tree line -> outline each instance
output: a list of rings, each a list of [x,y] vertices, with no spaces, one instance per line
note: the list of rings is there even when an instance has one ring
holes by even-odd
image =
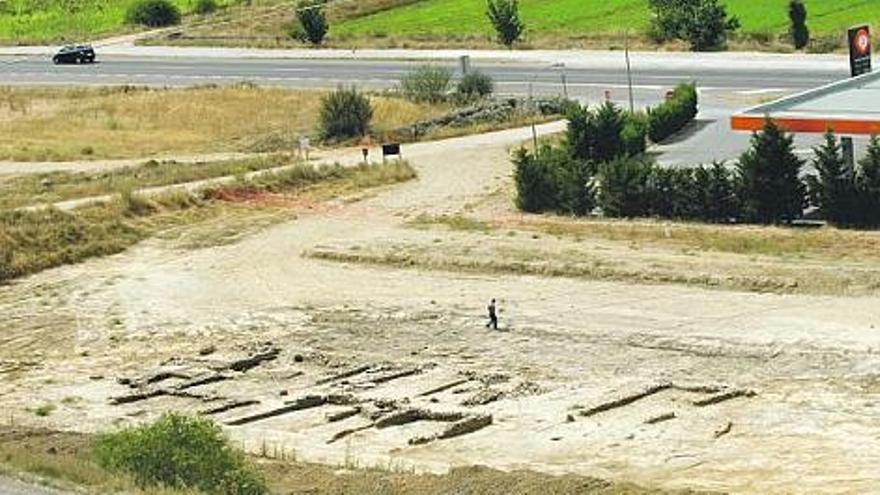
[[[880,139],[872,137],[865,156],[856,163],[848,163],[839,140],[830,130],[826,135],[824,143],[815,149],[814,172],[805,173],[806,162],[794,153],[793,136],[768,119],[762,130],[753,134],[750,146],[732,166],[721,163],[680,168],[661,167],[631,142],[629,117],[610,103],[593,110],[580,107],[571,112],[564,142],[557,146],[545,145],[533,152],[521,148],[514,156],[517,207],[528,212],[554,212],[579,216],[597,214],[612,217],[651,217],[724,223],[787,224],[802,218],[809,208],[816,207],[819,216],[838,227],[880,227]]]

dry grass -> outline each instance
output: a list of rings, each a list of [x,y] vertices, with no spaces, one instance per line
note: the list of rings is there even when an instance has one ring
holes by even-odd
[[[440,227],[448,232],[441,238],[430,238],[402,243],[380,242],[370,245],[348,245],[320,246],[308,252],[308,256],[333,261],[467,272],[519,274],[682,285],[762,292],[844,295],[876,294],[880,289],[880,233],[845,231],[835,229],[799,230],[771,227],[741,227],[642,221],[574,220],[540,217],[487,221],[460,215],[431,217],[422,215],[409,222],[408,226],[424,230]]]
[[[183,89],[166,89],[123,87],[93,89],[25,88],[0,88],[0,158],[18,161],[46,161],[146,157],[164,153],[193,153],[239,151],[265,152],[295,149],[298,136],[313,134],[323,92],[264,88],[246,84],[228,86],[206,86]],[[408,126],[417,121],[438,116],[446,111],[445,107],[421,105],[394,98],[376,96],[371,98],[375,108],[373,123],[377,132]]]
[[[643,247],[665,247],[679,250],[706,251],[744,255],[763,255],[791,259],[805,259],[880,263],[880,232],[836,229],[832,227],[805,229],[783,227],[750,225],[738,226],[647,220],[570,219],[556,217],[542,216],[538,217],[525,217],[520,221],[513,222],[513,226],[555,235],[567,236],[577,240],[595,238],[636,244]]]
[[[77,173],[61,172],[16,176],[0,183],[0,209],[9,209],[40,204],[49,204],[73,199],[99,196],[150,187],[177,184],[224,176],[234,176],[256,171],[287,165],[296,160],[292,156],[280,155],[235,160],[182,164],[172,161],[150,161],[138,166],[115,169],[104,172]]]
[[[595,495],[657,495],[677,492],[646,488],[629,483],[610,482],[601,479],[575,475],[555,476],[528,471],[505,472],[482,467],[462,467],[451,470],[448,474],[440,475],[395,471],[385,467],[371,469],[322,465],[286,460],[273,460],[254,457],[254,461],[265,474],[272,493],[327,495],[347,494],[404,495],[455,493],[500,493],[522,495],[558,495],[576,493]],[[92,459],[91,437],[85,435],[19,428],[0,427],[0,471],[12,474],[29,473],[54,485],[68,488],[81,487],[96,493],[130,493],[136,495],[183,495],[191,492],[157,489],[139,489],[127,478],[111,475],[101,469]],[[51,448],[54,454],[47,453]]]
[[[54,433],[41,430],[26,431],[5,427],[0,432],[0,473],[22,478],[26,481],[66,490],[81,490],[85,488],[91,493],[125,493],[135,495],[196,495],[196,492],[155,488],[142,489],[138,487],[128,478],[111,474],[100,468],[91,458],[91,445],[90,438],[82,435],[67,433]]]
[[[260,222],[232,222],[249,233],[256,225],[267,225],[266,221],[281,221],[291,218],[290,214],[266,214],[264,207],[297,205],[294,200],[287,203],[257,201],[232,206],[211,190],[202,199],[181,191],[167,193],[147,198],[125,190],[118,199],[108,203],[89,206],[66,212],[50,209],[31,211],[14,210],[0,211],[0,282],[53,267],[120,252],[148,237],[172,231],[177,235],[165,234],[166,238],[180,238],[182,227],[207,222],[212,225],[195,238],[183,241],[190,246],[205,246],[209,241],[232,242],[238,239],[224,222],[234,211],[236,219],[247,215],[250,207],[256,209]],[[416,176],[414,170],[404,162],[391,162],[381,165],[346,168],[336,166],[324,167],[296,166],[281,172],[273,173],[231,187],[240,189],[264,191],[286,196],[309,195],[317,200],[352,194],[371,188],[406,181]]]

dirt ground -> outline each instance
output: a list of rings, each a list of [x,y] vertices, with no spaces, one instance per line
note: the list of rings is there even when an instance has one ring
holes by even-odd
[[[354,203],[340,202],[302,212],[296,220],[264,229],[232,245],[185,250],[174,239],[150,240],[120,255],[45,272],[0,288],[0,422],[87,432],[149,419],[168,409],[200,412],[228,425],[228,432],[253,452],[294,454],[298,460],[338,465],[436,472],[478,464],[498,469],[580,474],[649,486],[755,493],[870,493],[880,487],[880,300],[875,294],[856,297],[788,295],[576,279],[396,268],[327,261],[302,255],[323,245],[430,244],[440,253],[455,247],[461,238],[442,229],[415,229],[405,224],[421,214],[511,215],[509,147],[529,138],[529,131],[515,130],[406,147],[404,156],[419,169],[419,179]],[[499,298],[501,330],[487,331],[483,312],[490,297]],[[510,250],[546,243],[541,235],[511,236]],[[578,240],[553,239],[554,249],[575,248]],[[33,411],[50,402],[56,409],[42,418]]]

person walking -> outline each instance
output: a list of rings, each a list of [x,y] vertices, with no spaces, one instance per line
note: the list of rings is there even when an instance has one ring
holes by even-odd
[[[487,309],[488,309],[489,322],[486,324],[486,328],[492,328],[496,330],[498,329],[498,321],[496,311],[496,300],[493,298],[490,303]]]

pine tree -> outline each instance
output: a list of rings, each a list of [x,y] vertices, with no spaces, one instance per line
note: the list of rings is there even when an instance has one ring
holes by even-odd
[[[554,174],[546,162],[541,159],[540,155],[532,155],[523,147],[515,153],[513,161],[515,168],[514,176],[517,192],[516,204],[518,208],[526,212],[537,213],[558,209],[556,202],[558,196],[557,185]]]
[[[301,29],[300,36],[302,41],[306,41],[314,45],[320,45],[323,41],[329,29],[329,25],[324,12],[324,6],[325,0],[301,0],[297,5],[296,16],[299,22]]]
[[[850,225],[857,222],[856,214],[858,209],[854,169],[843,157],[842,147],[833,133],[829,130],[825,135],[825,143],[813,149],[816,156],[813,163],[815,168],[819,175],[811,178],[811,196],[825,219],[837,225]]]
[[[762,223],[790,222],[802,216],[806,201],[806,187],[799,177],[804,162],[793,153],[793,137],[787,134],[777,125],[769,119],[765,122],[762,131],[754,133],[751,140],[751,148],[742,155],[737,166],[740,184],[740,194],[744,215],[747,220]]]
[[[868,147],[866,156],[860,160],[856,180],[859,198],[858,211],[859,224],[869,226],[880,226],[880,140],[876,136],[872,136]]]
[[[810,32],[806,25],[807,13],[806,7],[801,0],[790,0],[788,9],[790,22],[790,33],[795,49],[801,49],[806,47],[810,40]]]
[[[622,136],[625,122],[623,114],[617,106],[610,102],[605,102],[595,114],[595,127],[596,135],[595,139],[596,147],[596,155],[594,159],[599,162],[608,162],[622,155],[625,151]]]
[[[694,171],[694,187],[696,191],[695,199],[698,218],[710,222],[727,222],[739,218],[739,209],[736,191],[736,183],[732,171],[722,162],[715,161],[711,165],[697,167]]]
[[[513,44],[520,39],[525,29],[525,27],[519,16],[519,8],[517,0],[488,0],[486,14],[495,30],[499,41],[508,48],[512,48]]]

